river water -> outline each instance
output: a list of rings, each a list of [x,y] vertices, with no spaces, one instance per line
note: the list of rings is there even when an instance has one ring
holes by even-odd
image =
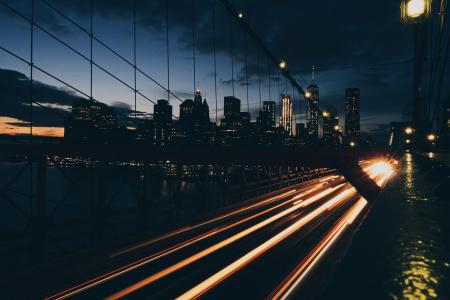
[[[406,153],[403,157],[400,167],[396,176],[385,189],[360,229],[342,262],[337,269],[327,289],[322,296],[323,299],[450,299],[450,194],[435,196],[433,192],[442,181],[442,175],[430,180],[428,175],[435,164],[430,158]]]

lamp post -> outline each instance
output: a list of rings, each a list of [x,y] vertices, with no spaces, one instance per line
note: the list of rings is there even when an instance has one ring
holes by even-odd
[[[431,13],[431,4],[432,0],[401,0],[401,19],[404,24],[412,25],[414,32],[414,65],[413,88],[413,101],[412,124],[419,132],[423,132],[423,118],[422,113],[423,109],[421,91],[422,93],[421,82],[423,71],[424,52],[425,48],[423,44],[426,40],[425,32],[422,25],[427,20]]]

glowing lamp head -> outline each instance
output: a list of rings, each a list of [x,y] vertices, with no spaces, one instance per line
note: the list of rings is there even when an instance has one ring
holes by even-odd
[[[340,127],[337,125],[335,125],[334,128],[335,131],[339,131]]]
[[[357,144],[353,141],[350,142],[350,147],[355,147],[356,145]]]
[[[432,142],[436,141],[437,137],[435,134],[429,134],[427,137],[428,141]]]
[[[326,111],[325,110],[322,114],[322,116],[327,118],[328,117],[330,116],[330,113]]]
[[[408,144],[412,143],[411,142],[411,140],[410,139],[406,139],[405,143]]]
[[[242,19],[243,17],[243,12],[239,12],[238,14],[238,18]]]
[[[412,127],[409,127],[405,128],[405,133],[408,135],[410,135],[414,133],[414,129]]]
[[[421,21],[425,18],[429,16],[431,12],[431,0],[402,0],[401,7],[401,11],[402,21],[405,23],[416,23]]]
[[[283,60],[281,60],[279,64],[279,68],[281,69],[285,69],[287,65],[285,61]]]
[[[309,98],[313,97],[312,96],[311,92],[307,91],[307,93],[306,91],[304,95],[305,97],[305,98],[309,99]]]

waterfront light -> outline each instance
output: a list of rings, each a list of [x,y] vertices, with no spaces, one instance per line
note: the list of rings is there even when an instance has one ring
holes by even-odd
[[[402,0],[401,5],[401,18],[404,23],[416,23],[420,22],[429,16],[431,12],[431,0]]]
[[[287,66],[286,62],[283,60],[281,60],[279,64],[279,68],[281,69],[285,69]]]

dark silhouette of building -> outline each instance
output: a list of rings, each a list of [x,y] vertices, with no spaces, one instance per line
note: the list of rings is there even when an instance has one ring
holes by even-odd
[[[319,88],[315,81],[315,68],[313,65],[312,76],[312,81],[311,85],[309,85],[307,89],[307,93],[310,97],[307,97],[307,116],[306,114],[307,124],[308,139],[311,143],[317,141],[319,134],[319,109],[318,111],[319,103]]]
[[[263,111],[268,113],[268,118],[267,122],[268,124],[270,120],[270,127],[275,127],[276,125],[276,103],[273,101],[264,101],[263,104]]]
[[[329,110],[327,111],[323,111],[322,115],[323,123],[323,141],[325,145],[330,146],[335,146],[339,144],[340,144],[339,118],[339,117],[336,112],[334,112]]]
[[[177,127],[177,134],[180,133],[179,137],[184,136],[184,143],[206,143],[210,138],[212,126],[209,115],[209,108],[206,99],[202,99],[201,91],[197,89],[195,93],[194,100],[190,99],[186,99],[180,106],[180,116],[179,123]]]
[[[296,137],[300,139],[303,142],[305,142],[307,138],[307,131],[304,123],[297,123],[296,126]]]
[[[97,102],[84,100],[73,103],[71,112],[65,119],[65,130],[64,137],[66,141],[75,143],[102,144],[114,143],[118,127],[117,116],[113,109],[105,104]]]
[[[359,109],[360,95],[360,89],[356,88],[347,88],[345,95],[345,134],[347,139],[355,142],[359,140],[360,134],[360,113]]]
[[[154,107],[153,121],[154,125],[154,144],[160,146],[164,146],[170,143],[172,130],[172,107],[167,100],[159,99]]]
[[[231,119],[233,118],[238,119],[240,116],[241,104],[241,100],[235,97],[231,96],[227,96],[225,97],[224,98],[224,119]]]

